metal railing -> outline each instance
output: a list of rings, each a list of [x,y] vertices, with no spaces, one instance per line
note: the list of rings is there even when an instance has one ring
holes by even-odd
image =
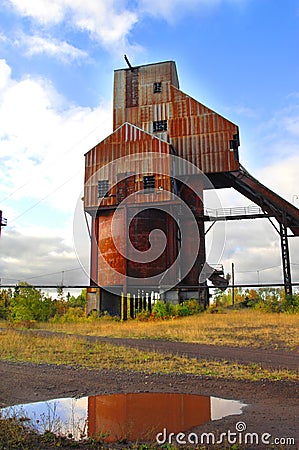
[[[265,215],[264,211],[259,207],[255,205],[250,205],[246,207],[218,208],[220,209],[205,208],[204,213],[205,211],[205,215],[212,217],[221,217],[242,216],[248,216]]]

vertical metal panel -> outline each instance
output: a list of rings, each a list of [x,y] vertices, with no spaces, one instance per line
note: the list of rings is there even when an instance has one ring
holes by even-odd
[[[117,243],[123,244],[124,238],[121,231],[127,227],[126,214],[118,218],[119,235],[111,237],[111,224],[115,208],[125,199],[129,210],[140,204],[146,204],[152,207],[162,202],[168,202],[171,198],[171,168],[170,159],[171,143],[176,154],[182,158],[178,173],[188,175],[197,172],[198,168],[206,173],[225,172],[239,169],[239,164],[230,148],[230,142],[238,132],[237,126],[186,94],[179,90],[176,66],[172,61],[163,63],[142,66],[132,71],[128,69],[116,71],[114,77],[113,133],[86,154],[85,159],[85,186],[84,203],[85,209],[98,216],[97,229],[99,243],[98,270],[101,285],[108,286],[121,284],[121,275],[130,272],[146,278],[154,274],[156,270],[163,271],[176,254],[175,226],[159,212],[145,212],[133,223],[132,240],[136,246],[140,245],[142,250],[146,250],[151,227],[158,228],[171,235],[169,239],[169,247],[159,261],[153,267],[137,264],[129,265],[117,249]],[[155,188],[153,192],[141,193],[144,175],[155,175]],[[97,185],[100,180],[109,180],[109,191],[107,196],[99,200]],[[153,133],[153,121],[167,120],[167,130]],[[197,257],[200,264],[204,261],[204,246]],[[161,92],[154,92],[154,85],[161,82]],[[196,284],[197,271],[191,274],[192,284]],[[127,174],[125,181],[118,178],[122,174]],[[117,271],[112,277],[109,266]],[[190,169],[190,162],[196,166]]]
[[[127,123],[126,123],[94,148],[89,151],[86,155],[85,188],[84,205],[86,209],[93,208],[117,205],[116,193],[115,186],[118,181],[116,176],[120,173],[131,173],[135,171],[137,175],[135,182],[135,191],[142,189],[143,174],[156,174],[157,183],[162,189],[159,193],[140,195],[131,198],[131,202],[139,203],[157,201],[169,201],[171,188],[170,173],[170,145],[143,131]],[[109,180],[110,187],[109,196],[101,199],[97,199],[97,184],[99,180]],[[134,156],[131,158],[124,158],[130,154]],[[149,158],[145,157],[145,153],[149,153]],[[135,159],[135,167],[132,166]],[[153,157],[154,153],[158,157]]]
[[[137,68],[133,70],[126,71],[126,108],[134,107],[138,106],[139,102],[138,101],[138,92],[139,88],[138,79],[139,72]]]
[[[174,81],[173,68],[176,66],[172,62],[143,66],[138,69],[138,80],[139,86],[138,93],[138,106],[127,107],[125,117],[127,121],[143,129],[149,133],[153,133],[153,121],[168,120],[168,132],[158,132],[154,135],[171,143],[178,155],[194,164],[205,173],[224,172],[231,170],[238,170],[239,164],[230,149],[230,142],[238,131],[237,126],[181,91],[170,83]],[[162,82],[162,93],[154,93],[153,86],[155,82]],[[125,70],[127,85],[132,78],[136,79],[136,73]],[[119,89],[123,89],[124,78],[117,73],[116,81],[119,85]],[[122,98],[118,95],[115,108],[125,104]],[[123,120],[124,115],[119,109],[115,114],[118,120]],[[134,92],[127,88],[127,94],[132,96]],[[182,170],[186,164],[182,163]],[[136,101],[131,99],[135,105]]]

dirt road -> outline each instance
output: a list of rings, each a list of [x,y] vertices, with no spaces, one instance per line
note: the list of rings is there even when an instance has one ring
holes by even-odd
[[[278,438],[295,438],[297,444],[288,446],[276,444],[272,446],[245,446],[249,449],[260,448],[294,449],[299,447],[298,420],[298,384],[286,381],[271,382],[267,381],[253,382],[219,379],[189,375],[174,374],[170,375],[158,374],[151,375],[133,372],[85,370],[72,366],[37,365],[29,363],[16,363],[0,361],[0,406],[4,406],[64,397],[84,396],[108,393],[149,392],[171,392],[190,393],[239,400],[249,405],[244,409],[242,416],[232,416],[197,427],[194,431],[200,433],[213,431],[218,432],[236,431],[235,425],[240,419],[246,423],[248,432],[272,434],[271,440]],[[215,359],[236,360],[243,363],[254,362],[263,366],[277,368],[281,367],[292,369],[298,368],[298,356],[293,352],[271,350],[235,349],[231,347],[220,347],[162,341],[102,338],[101,340],[148,350],[152,349],[195,357],[207,357]]]

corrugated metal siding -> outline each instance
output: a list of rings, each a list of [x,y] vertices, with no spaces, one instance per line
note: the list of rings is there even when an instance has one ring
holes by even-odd
[[[118,219],[113,218],[113,211],[109,212],[106,212],[99,217],[98,240],[98,268],[99,280],[102,286],[112,286],[121,285],[123,281],[123,276],[126,272],[126,260],[117,250],[116,245],[119,249],[122,244],[123,238],[121,231],[125,229],[125,223],[124,218],[120,213],[117,218]],[[111,230],[112,219],[118,222],[114,228],[114,232],[112,237]],[[120,234],[117,234],[116,229],[120,230]]]
[[[142,286],[151,285],[152,282],[150,278],[162,273],[174,262],[178,251],[176,240],[177,232],[173,218],[166,213],[154,209],[148,208],[134,216],[134,207],[126,210],[122,208],[115,217],[114,210],[102,212],[97,219],[97,243],[98,248],[97,257],[98,255],[97,264],[92,265],[97,267],[98,279],[102,286],[118,286],[123,284],[123,275],[139,278],[142,277]],[[154,242],[150,243],[149,238],[151,232],[156,229],[162,230],[167,237],[167,245],[161,255],[151,261],[144,263],[134,261],[134,257],[135,251],[145,252],[149,250],[152,244],[156,250],[164,247],[164,240],[157,236]],[[126,231],[128,227],[131,246],[125,247],[127,244]],[[177,274],[172,271],[174,284],[177,279]],[[113,237],[111,231],[112,227],[113,220]],[[126,218],[126,214],[130,215]]]
[[[143,176],[148,175],[155,175],[156,184],[154,193],[150,194],[144,194],[136,193],[130,197],[129,202],[134,203],[163,202],[169,200],[171,196],[170,163],[170,145],[156,138],[129,124],[125,124],[111,135],[87,153],[86,156],[84,204],[85,208],[97,208],[101,203],[101,206],[114,206],[118,204],[117,197],[119,174],[126,174],[130,175],[135,174],[135,192],[143,190]],[[98,200],[98,180],[108,180],[110,185],[109,196]],[[149,154],[148,158],[144,155]]]
[[[151,105],[169,103],[171,99],[171,84],[179,88],[176,66],[173,61],[144,66],[134,69],[133,73],[130,69],[118,70],[114,72],[114,94],[113,117],[113,129],[115,130],[125,122],[129,122],[142,128],[140,123],[147,121],[141,118],[142,114],[142,107]],[[162,93],[154,93],[153,86],[155,82],[162,82]],[[148,120],[152,120],[151,113]],[[134,109],[138,105],[138,111]],[[150,127],[146,129],[150,133]]]
[[[114,116],[115,124],[121,124],[124,120],[135,125],[152,134],[154,121],[168,120],[167,132],[155,132],[155,136],[171,143],[177,155],[187,160],[205,173],[215,173],[239,170],[239,163],[230,147],[230,142],[238,132],[238,127],[228,120],[186,94],[171,84],[176,78],[172,72],[175,68],[174,63],[163,63],[154,65],[144,66],[138,69],[138,106],[134,103],[134,107],[125,108],[125,99],[118,94],[114,104]],[[121,71],[117,73],[115,83],[119,83],[117,91],[122,90],[126,91],[124,77],[120,75]],[[154,93],[153,84],[161,81],[162,93]],[[196,169],[192,169],[182,161],[180,173],[183,173],[187,166],[189,172],[195,173]],[[136,73],[129,73],[125,70],[127,74],[127,83],[132,77],[136,79]]]
[[[93,272],[97,273],[95,280],[103,286],[123,285],[122,275],[141,277],[143,283],[151,283],[148,278],[164,271],[175,260],[178,250],[176,226],[172,217],[159,211],[154,207],[167,201],[172,209],[171,180],[171,144],[181,160],[175,167],[176,174],[187,175],[198,172],[198,168],[207,173],[214,172],[226,172],[239,169],[239,164],[230,148],[230,142],[238,132],[238,127],[234,124],[179,90],[176,67],[173,61],[136,68],[132,71],[128,69],[115,72],[113,117],[114,121],[114,132],[86,154],[84,207],[96,217],[93,221]],[[130,240],[133,246],[140,251],[148,250],[150,232],[157,228],[161,229],[167,237],[167,247],[161,256],[151,263],[133,262],[134,258],[129,248],[123,248],[127,241],[123,233],[128,227],[130,216],[132,220],[129,228]],[[206,260],[204,243],[199,250],[196,267],[186,278],[192,285],[197,283],[199,266]],[[155,189],[149,193],[140,193],[143,189],[144,175],[155,175]],[[98,199],[98,181],[109,181],[109,191],[106,197]],[[167,120],[167,130],[153,133],[153,122]],[[135,216],[136,207],[145,204],[147,208]],[[155,92],[153,83],[161,83],[161,92]],[[197,177],[188,177],[188,184],[194,178],[193,182],[198,186],[199,181]],[[122,209],[119,205],[125,199],[128,207]],[[190,253],[194,244],[190,233]],[[172,272],[173,280],[177,281],[177,274]],[[190,169],[190,161],[196,167]],[[205,232],[201,224],[201,236]],[[193,200],[189,198],[187,202],[191,205]],[[118,214],[116,219],[115,212],[116,206]],[[112,237],[112,219],[114,223]],[[194,198],[199,201],[198,197],[193,194]],[[188,222],[184,226],[188,228]]]
[[[178,78],[176,69],[176,65],[174,61],[169,61],[160,63],[141,66],[139,69],[140,85],[152,84],[156,82],[163,82],[165,81],[170,83],[178,88],[179,87],[178,82]]]

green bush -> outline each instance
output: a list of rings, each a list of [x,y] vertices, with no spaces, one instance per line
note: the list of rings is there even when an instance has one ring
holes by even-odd
[[[51,317],[55,316],[55,308],[51,298],[47,297],[39,290],[31,286],[26,283],[21,283],[16,289],[14,296],[11,300],[10,309],[10,318],[14,321],[47,321]]]
[[[284,297],[281,303],[282,303],[282,308],[284,312],[293,313],[299,313],[299,294],[295,294],[292,296],[284,296]]]
[[[176,317],[176,316],[181,317],[193,315],[203,311],[204,309],[202,305],[200,305],[196,299],[191,299],[175,305],[170,302],[157,301],[153,307],[152,311],[152,315],[157,318],[161,318],[163,319],[167,318]]]
[[[188,307],[187,302],[183,302],[179,304],[177,304],[175,309],[176,311],[176,315],[180,317],[188,316],[191,315],[190,309]]]
[[[155,317],[160,318],[164,318],[170,315],[169,314],[170,307],[167,308],[167,303],[166,303],[162,301],[157,301],[154,305],[152,309],[152,313]]]
[[[69,307],[65,314],[61,317],[61,322],[64,323],[74,323],[82,321],[82,319],[85,320],[85,314],[81,307]]]
[[[256,303],[254,307],[265,312],[290,313],[299,313],[299,295],[295,294],[291,296],[286,296],[284,290],[272,289],[263,289],[260,293]]]

